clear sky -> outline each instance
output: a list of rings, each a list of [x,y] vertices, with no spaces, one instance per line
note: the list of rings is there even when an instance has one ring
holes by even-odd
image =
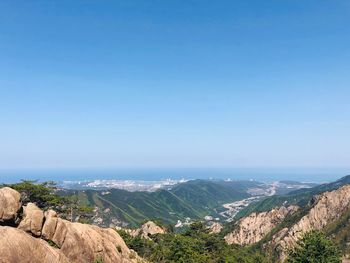
[[[156,167],[350,167],[350,1],[287,1],[231,1],[181,0],[107,1],[26,1],[2,0],[0,4],[0,168],[139,167],[147,166]]]

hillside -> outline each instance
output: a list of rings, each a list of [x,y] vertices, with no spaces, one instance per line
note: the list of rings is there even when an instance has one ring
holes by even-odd
[[[222,204],[242,199],[250,196],[244,190],[235,190],[228,186],[213,181],[195,180],[177,185],[171,189],[167,190],[163,189],[153,192],[133,192],[117,189],[111,189],[107,191],[100,191],[88,190],[76,192],[81,203],[84,204],[97,207],[95,219],[95,223],[107,226],[111,224],[138,226],[142,221],[153,219],[157,219],[167,224],[173,224],[188,217],[192,219],[201,219],[205,216],[210,215],[214,217],[219,216],[215,209],[220,207]]]
[[[232,228],[230,233],[223,232],[211,234],[208,228],[201,222],[197,222],[191,225],[187,231],[178,234],[170,233],[164,233],[148,237],[146,240],[138,236],[132,236],[125,232],[120,233],[130,248],[134,249],[141,255],[152,262],[191,262],[195,263],[202,262],[252,262],[279,263],[285,262],[302,263],[340,263],[342,256],[345,263],[350,248],[349,244],[350,238],[349,232],[350,208],[350,185],[345,185],[334,190],[325,192],[312,196],[312,201],[303,206],[283,206],[264,212],[255,212],[231,224]]]
[[[318,185],[311,188],[305,188],[297,190],[292,191],[284,195],[278,195],[267,197],[260,201],[255,203],[250,204],[250,205],[238,213],[237,218],[238,219],[246,216],[253,212],[264,212],[283,205],[292,205],[305,206],[314,196],[323,192],[334,190],[339,188],[345,185],[350,184],[350,175],[345,176],[334,182]]]
[[[287,257],[287,251],[295,246],[296,242],[300,238],[306,233],[314,230],[323,232],[325,236],[334,242],[340,250],[344,256],[349,254],[350,249],[349,245],[350,237],[349,233],[350,227],[350,186],[348,183],[349,175],[333,183],[316,187],[312,189],[294,192],[289,196],[268,198],[253,205],[258,209],[267,210],[263,212],[255,211],[233,223],[230,227],[230,232],[226,233],[225,240],[230,244],[249,245],[255,247],[259,250],[263,248],[268,253],[270,258],[278,258],[282,260]],[[310,201],[306,203],[299,201],[299,206],[286,206],[285,202],[283,206],[269,210],[267,207],[287,199],[291,196],[294,198],[298,197],[299,200],[308,199]],[[264,205],[262,208],[257,205]],[[319,193],[314,196],[313,193]]]
[[[223,184],[216,181],[195,180],[182,184],[178,184],[169,191],[174,194],[182,200],[190,204],[197,209],[206,208],[212,209],[217,207],[225,203],[240,200],[246,198],[250,196],[247,192],[248,187],[242,183],[241,189],[240,187],[234,188],[229,184]]]
[[[345,256],[349,254],[350,228],[350,185],[345,184],[347,179],[343,178],[327,186],[323,185],[321,189],[337,189],[313,195],[305,205],[285,205],[263,212],[254,212],[232,223],[226,224],[225,229],[212,232],[209,222],[194,221],[179,232],[155,222],[147,222],[137,229],[115,228],[107,229],[71,221],[80,221],[83,215],[96,225],[104,222],[97,221],[96,210],[90,219],[83,205],[94,204],[102,211],[100,215],[106,215],[106,220],[124,216],[128,220],[132,220],[129,226],[135,226],[144,218],[156,215],[165,223],[165,216],[185,216],[189,214],[202,217],[200,207],[206,213],[214,207],[230,200],[236,200],[248,195],[245,187],[233,192],[232,184],[225,185],[221,182],[198,180],[175,186],[171,189],[148,192],[130,192],[116,189],[105,191],[64,191],[65,197],[57,195],[57,189],[50,183],[37,184],[27,181],[11,186],[21,191],[20,193],[8,187],[0,188],[0,255],[9,262],[31,262],[32,257],[37,262],[142,262],[143,258],[151,262],[160,262],[169,263],[180,262],[207,263],[230,262],[265,263],[280,262],[291,256],[290,252],[307,233],[316,247],[319,258],[323,256],[323,244],[330,252],[335,260],[323,262],[340,262],[340,254]],[[307,196],[320,188],[293,192],[290,196]],[[272,204],[268,200],[280,200],[283,196],[264,199],[266,207]],[[306,246],[304,253],[316,252]],[[69,221],[62,218],[69,216],[69,210],[72,214]],[[59,213],[54,212],[53,207],[58,208]],[[74,202],[76,196],[79,204]],[[214,199],[210,202],[204,203],[209,199]],[[29,258],[22,258],[29,254]]]
[[[301,189],[290,192],[289,195],[302,195],[311,194],[313,195],[327,191],[329,191],[337,189],[345,185],[350,184],[350,175],[347,175],[333,182],[323,184],[307,189]]]
[[[107,229],[87,224],[83,224],[62,219],[51,207],[59,200],[59,205],[68,206],[72,205],[67,196],[63,198],[56,195],[56,189],[48,184],[38,184],[27,182],[11,185],[15,188],[20,188],[23,195],[7,186],[0,189],[0,262],[13,263],[21,262],[26,263],[36,262],[41,263],[51,262],[56,263],[109,263],[145,262],[139,255],[141,255],[151,262],[185,262],[191,263],[224,262],[268,262],[260,252],[238,247],[234,248],[226,244],[219,234],[210,234],[204,225],[199,222],[192,223],[185,233],[176,234],[164,228],[159,228],[152,222],[147,222],[138,230],[131,230],[136,236],[129,236],[125,230]],[[156,195],[166,193],[170,196],[175,196],[171,191],[160,191],[151,193]],[[39,208],[34,201],[41,205],[43,209]],[[35,195],[29,195],[34,189]],[[140,193],[140,200],[144,193]]]

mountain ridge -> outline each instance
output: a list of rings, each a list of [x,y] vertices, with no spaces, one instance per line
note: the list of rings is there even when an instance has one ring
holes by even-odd
[[[294,214],[289,214],[278,212],[287,210],[284,206],[263,212],[253,212],[246,216],[242,217],[231,225],[232,231],[226,234],[225,239],[229,244],[252,245],[266,250],[272,258],[277,257],[281,263],[287,258],[286,252],[294,246],[299,238],[304,234],[310,231],[322,231],[340,247],[344,255],[347,255],[350,251],[349,243],[350,239],[350,192],[349,175],[334,182],[311,189],[296,192],[304,197],[306,192],[307,196],[311,193],[315,193],[306,205],[300,206]],[[292,196],[296,195],[295,191]]]
[[[260,201],[252,204],[247,207],[239,212],[237,216],[237,219],[241,218],[246,216],[253,212],[264,212],[283,205],[292,205],[305,206],[309,202],[310,202],[314,195],[320,194],[320,193],[328,191],[337,189],[342,186],[350,183],[350,174],[339,179],[334,182],[327,183],[319,185],[309,188],[304,188],[292,191],[284,195],[278,195],[267,197]]]
[[[87,190],[75,191],[82,203],[98,207],[100,216],[107,222],[106,225],[113,224],[124,224],[128,223],[132,226],[137,226],[142,222],[146,220],[159,219],[168,224],[173,224],[180,220],[185,218],[200,219],[209,214],[214,217],[219,215],[215,209],[220,207],[224,203],[238,200],[251,196],[243,191],[232,190],[231,187],[220,184],[216,182],[203,180],[194,180],[186,183],[179,184],[169,189],[162,189],[152,192],[131,192],[119,189],[110,189],[105,191],[95,190]],[[108,220],[112,217],[118,218],[118,222]],[[103,211],[107,211],[110,215],[103,215]]]

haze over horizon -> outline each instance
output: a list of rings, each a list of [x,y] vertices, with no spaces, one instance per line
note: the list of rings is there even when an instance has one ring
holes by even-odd
[[[92,1],[0,1],[0,169],[65,169],[81,167],[102,168],[125,167],[268,167],[272,169],[311,168],[330,170],[350,169],[350,103],[350,1],[223,1],[193,1],[120,1],[100,3]]]

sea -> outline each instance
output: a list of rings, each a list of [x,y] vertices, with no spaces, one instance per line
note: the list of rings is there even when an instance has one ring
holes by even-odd
[[[0,183],[14,183],[22,180],[53,181],[57,182],[68,181],[108,180],[123,180],[146,181],[178,180],[207,179],[238,180],[252,180],[264,182],[281,181],[290,181],[307,182],[324,183],[337,180],[342,177],[350,174],[350,169],[344,168],[124,168],[102,169],[91,168],[89,169],[54,169],[0,169]]]

